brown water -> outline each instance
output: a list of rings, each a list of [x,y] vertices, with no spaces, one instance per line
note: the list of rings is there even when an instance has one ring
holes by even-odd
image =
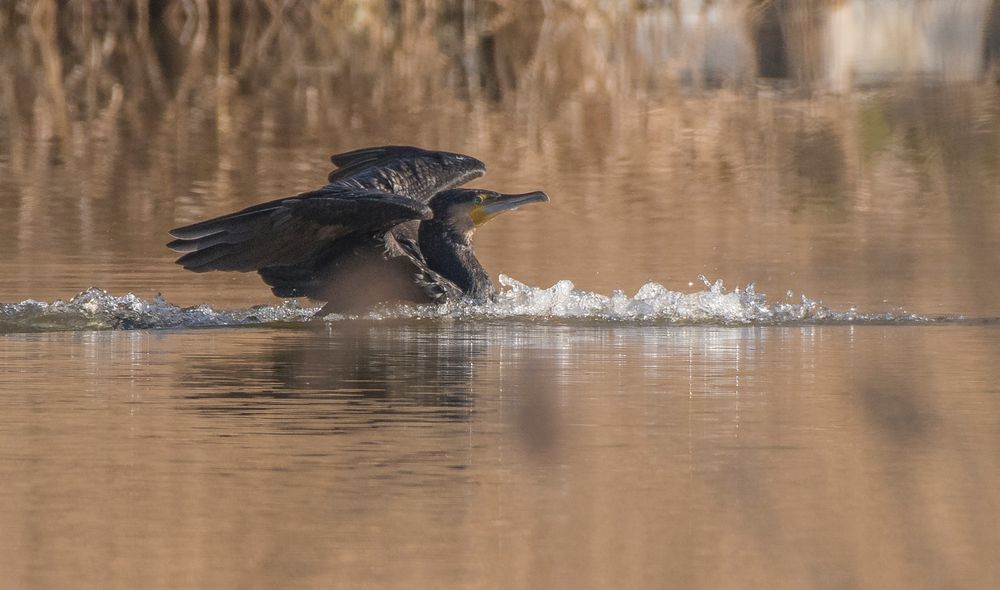
[[[466,11],[450,1],[395,9],[375,3],[274,4],[138,3],[127,11],[80,3],[56,8],[43,1],[0,7],[0,302],[67,299],[88,287],[265,317],[247,306],[277,303],[254,275],[186,273],[164,246],[169,228],[321,184],[328,154],[365,145],[403,143],[466,152],[487,162],[489,174],[476,184],[510,193],[543,188],[553,201],[494,221],[476,235],[476,249],[487,268],[540,288],[568,278],[581,290],[632,294],[649,280],[708,304],[707,316],[641,318],[608,312],[546,313],[193,328],[197,321],[141,321],[166,308],[122,303],[129,319],[113,327],[174,325],[174,329],[81,331],[108,303],[81,302],[74,320],[0,309],[0,514],[0,588],[292,587],[981,588],[1000,587],[1000,371],[1000,96],[996,84],[1000,10],[995,1],[890,6],[879,3],[719,3],[624,9],[556,2],[542,10],[491,2]],[[792,290],[841,313],[854,309],[877,320],[832,325],[732,320],[724,293],[752,281],[774,307]],[[898,321],[902,310],[924,316],[959,315],[976,321]],[[723,294],[706,290],[698,275],[727,281]]]

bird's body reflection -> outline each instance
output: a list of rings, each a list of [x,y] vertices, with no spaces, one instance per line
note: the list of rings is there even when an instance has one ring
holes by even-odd
[[[349,425],[415,422],[465,421],[473,409],[472,385],[475,369],[488,344],[483,340],[469,336],[468,330],[421,330],[409,325],[375,324],[360,322],[343,322],[335,325],[268,333],[260,347],[250,351],[243,347],[228,354],[201,355],[192,358],[182,383],[188,391],[187,398],[206,402],[195,407],[206,413],[252,414],[281,410],[287,418],[278,423],[293,430],[338,429]]]

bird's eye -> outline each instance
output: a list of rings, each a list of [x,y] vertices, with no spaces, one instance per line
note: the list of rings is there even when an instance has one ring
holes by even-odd
[[[485,197],[482,195],[478,195],[476,198],[476,203],[477,205],[481,205],[485,200]]]

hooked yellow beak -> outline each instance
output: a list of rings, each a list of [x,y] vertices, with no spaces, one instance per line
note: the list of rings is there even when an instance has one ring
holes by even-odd
[[[474,206],[470,212],[470,217],[476,226],[481,225],[505,211],[511,210],[526,204],[538,202],[548,202],[550,198],[543,192],[537,191],[523,194],[498,194],[494,196],[487,196],[482,203]]]

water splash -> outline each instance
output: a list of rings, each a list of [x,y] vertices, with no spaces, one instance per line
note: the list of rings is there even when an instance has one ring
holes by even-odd
[[[757,293],[752,284],[727,291],[721,279],[713,282],[699,276],[707,289],[688,293],[672,291],[657,283],[647,283],[632,297],[619,290],[607,295],[576,289],[571,281],[563,280],[548,288],[533,287],[500,274],[500,292],[495,301],[484,303],[461,301],[438,305],[386,305],[360,317],[332,314],[322,319],[331,322],[347,319],[360,319],[372,321],[396,319],[586,319],[598,321],[647,322],[692,325],[769,325],[954,322],[964,320],[960,317],[930,318],[905,312],[863,313],[856,310],[836,311],[802,295],[799,301],[769,303],[764,294]],[[28,300],[12,304],[0,304],[0,333],[79,330],[154,329],[272,324],[278,322],[302,322],[312,319],[318,308],[303,306],[293,300],[277,305],[262,305],[236,310],[219,310],[205,304],[182,308],[169,303],[159,296],[150,301],[131,293],[121,296],[112,295],[101,289],[91,288],[66,301],[44,302]]]
[[[50,331],[139,329],[153,329],[264,324],[280,321],[301,321],[311,318],[317,309],[303,307],[293,300],[277,306],[261,305],[239,310],[217,310],[206,304],[183,308],[168,303],[159,295],[151,301],[143,299],[132,293],[115,297],[104,290],[91,287],[67,301],[58,300],[51,303],[29,300],[13,304],[0,304],[0,333]]]
[[[618,289],[609,296],[577,289],[571,281],[563,280],[548,288],[531,287],[505,275],[500,275],[501,292],[495,301],[483,304],[458,302],[435,306],[406,306],[368,314],[373,318],[447,318],[464,319],[487,318],[580,318],[613,321],[656,321],[679,324],[755,325],[772,325],[814,323],[909,323],[928,322],[932,319],[904,312],[875,314],[860,313],[853,309],[837,312],[803,295],[799,302],[768,303],[764,294],[757,293],[752,284],[726,292],[722,279],[711,283],[703,276],[698,276],[708,290],[686,293],[672,291],[657,283],[646,283],[631,297]]]

